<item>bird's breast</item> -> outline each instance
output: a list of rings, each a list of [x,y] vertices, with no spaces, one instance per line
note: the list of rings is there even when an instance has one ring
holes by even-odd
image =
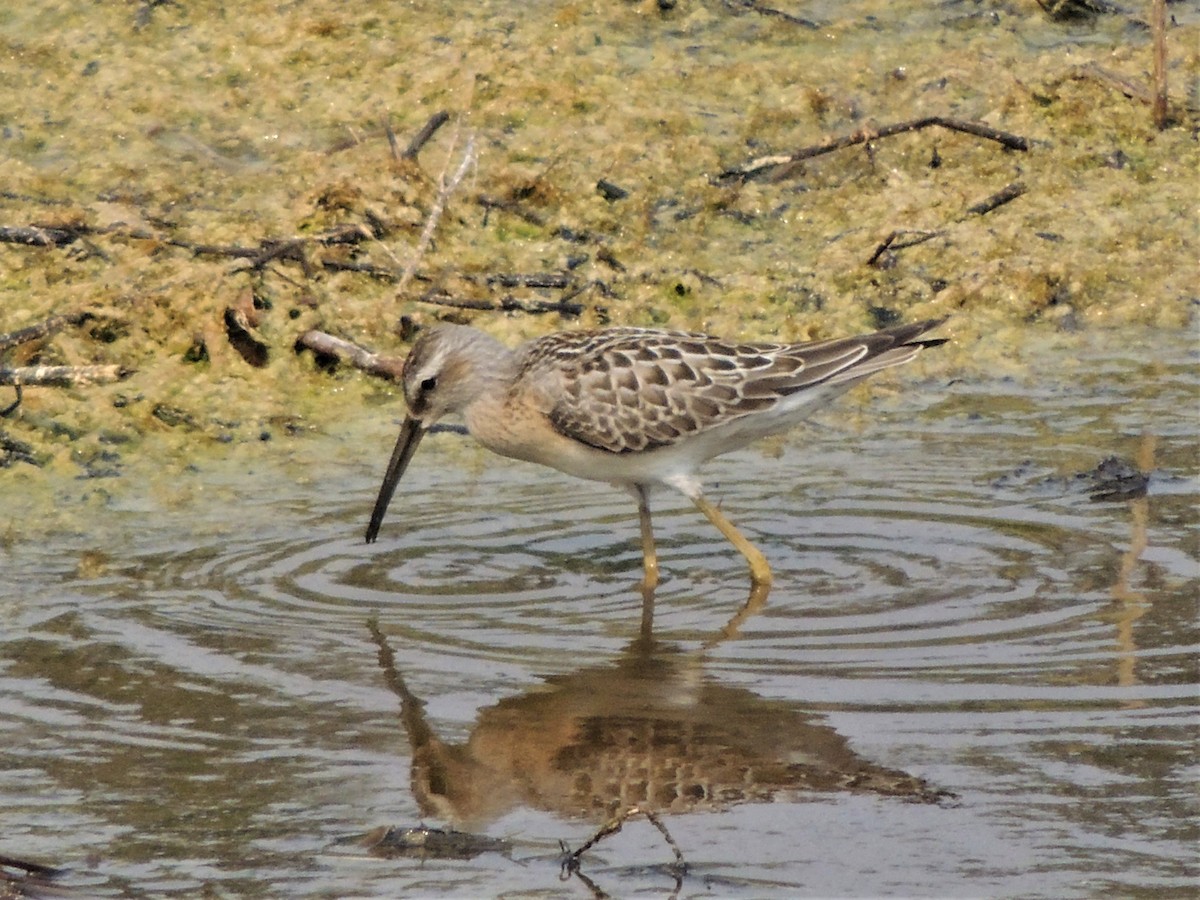
[[[487,402],[473,405],[464,411],[464,419],[471,434],[488,449],[503,456],[544,465],[582,479],[621,483],[649,483],[661,481],[683,470],[690,471],[697,461],[682,458],[677,447],[649,451],[617,453],[595,447],[566,436],[556,429],[545,414],[531,404],[515,402]]]

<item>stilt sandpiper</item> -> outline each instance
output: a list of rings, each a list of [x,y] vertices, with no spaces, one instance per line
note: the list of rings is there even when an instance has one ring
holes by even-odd
[[[753,590],[766,591],[772,578],[766,559],[703,493],[695,472],[706,460],[790,428],[871,373],[911,361],[923,348],[945,343],[942,339],[918,339],[943,320],[929,320],[855,337],[796,344],[740,343],[701,334],[627,327],[549,334],[511,349],[474,327],[438,324],[419,336],[403,366],[402,379],[408,412],[386,472],[365,537],[373,543],[395,489],[427,428],[447,414],[461,414],[470,433],[487,448],[504,456],[543,464],[581,478],[611,482],[629,489],[638,505],[644,563],[643,588],[651,591],[658,582],[658,566],[648,498],[652,485],[669,485],[686,495],[748,561]]]

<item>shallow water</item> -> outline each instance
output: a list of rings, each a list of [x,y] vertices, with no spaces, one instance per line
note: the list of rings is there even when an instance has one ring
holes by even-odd
[[[2,557],[0,703],[7,737],[0,751],[0,853],[69,867],[62,881],[90,896],[348,896],[587,895],[580,877],[560,881],[560,839],[577,848],[614,807],[637,802],[656,808],[687,862],[682,893],[730,896],[808,895],[1083,896],[1180,892],[1195,885],[1197,738],[1196,354],[1186,335],[1174,343],[1160,333],[1114,346],[1045,351],[1022,361],[1039,379],[899,380],[908,390],[857,395],[781,445],[735,453],[709,465],[709,488],[773,562],[776,583],[766,606],[721,636],[747,593],[742,561],[684,500],[659,496],[656,523],[665,578],[656,598],[652,641],[643,636],[636,517],[624,493],[481,454],[453,435],[429,438],[401,487],[377,545],[363,545],[361,535],[393,433],[379,418],[353,436],[298,438],[286,462],[201,460],[163,485],[135,480],[64,486],[95,523],[50,537],[11,540]],[[583,857],[582,876],[615,895],[675,890],[672,850],[648,821],[634,819]],[[421,823],[464,827],[511,843],[469,859],[381,858],[345,838]],[[1079,476],[1109,455],[1138,456],[1154,470],[1146,498],[1096,502]]]

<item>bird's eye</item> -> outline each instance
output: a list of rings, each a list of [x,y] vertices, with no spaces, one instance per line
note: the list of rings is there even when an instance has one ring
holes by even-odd
[[[437,377],[429,377],[421,381],[420,386],[422,393],[427,393],[433,391],[437,385]]]

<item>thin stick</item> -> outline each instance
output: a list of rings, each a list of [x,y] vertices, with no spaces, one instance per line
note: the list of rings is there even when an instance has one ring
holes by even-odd
[[[992,127],[983,123],[940,116],[932,116],[871,129],[862,129],[854,133],[826,140],[819,144],[803,148],[789,155],[762,157],[721,173],[716,177],[719,183],[742,183],[752,180],[778,180],[788,177],[796,172],[801,161],[852,146],[871,142],[903,133],[935,126],[972,135],[999,143],[1007,149],[1025,151],[1029,149],[1028,139]]]
[[[999,191],[985,199],[967,208],[966,213],[970,215],[983,215],[1018,198],[1027,191],[1027,187],[1022,182],[1014,182],[1006,186]]]
[[[398,298],[402,296],[417,264],[424,254],[432,240],[433,233],[444,211],[446,203],[451,195],[461,182],[470,168],[476,163],[477,155],[475,150],[474,135],[468,138],[459,167],[447,183],[443,177],[439,177],[440,186],[437,198],[428,218],[417,245],[401,276],[395,295]]]
[[[867,261],[867,265],[874,266],[884,254],[920,244],[945,234],[945,230],[926,230],[898,229],[892,231],[885,239],[878,244],[873,254]]]
[[[812,30],[817,30],[821,27],[818,22],[800,17],[773,7],[767,6],[754,0],[725,0],[725,5],[731,8],[750,11],[766,16],[776,17],[793,24]]]
[[[888,234],[877,246],[867,261],[867,265],[883,269],[888,268],[896,262],[895,251],[920,244],[946,234],[945,230],[925,230],[897,229]],[[971,216],[982,216],[1020,197],[1028,190],[1022,182],[1013,182],[983,200],[968,207],[956,221],[962,221]]]
[[[1118,73],[1091,62],[1073,69],[1072,77],[1098,81],[1115,89],[1128,98],[1149,104],[1153,103],[1152,92],[1143,84]]]
[[[1167,80],[1166,19],[1165,0],[1153,0],[1152,5],[1151,21],[1153,38],[1153,93],[1152,114],[1155,127],[1160,131],[1166,129],[1168,122],[1168,87]]]
[[[497,284],[505,288],[521,287],[545,289],[563,289],[571,286],[571,278],[568,274],[553,272],[544,272],[540,273],[490,273],[484,276],[485,283],[489,285]],[[476,276],[465,276],[473,280],[478,280]]]
[[[319,262],[323,269],[330,271],[343,271],[363,274],[385,281],[396,281],[398,277],[394,266],[387,266],[371,263],[333,259],[321,259]],[[422,275],[416,273],[414,277],[424,279]]]
[[[498,302],[465,298],[457,298],[439,291],[430,291],[417,298],[419,301],[452,308],[488,311],[520,312],[531,314],[541,314],[554,313],[574,318],[582,314],[587,307],[582,304],[570,301],[570,297],[578,295],[578,290],[557,301],[521,301],[508,295]],[[600,313],[608,312],[605,307],[595,307],[596,311]]]
[[[299,262],[307,277],[312,273],[304,250],[310,239],[305,238],[275,239],[262,240],[262,247],[256,255],[250,258],[250,265],[252,269],[261,269],[269,262],[278,259],[286,259]]]
[[[14,439],[0,430],[0,466],[7,466],[14,462],[23,462],[38,467],[42,466],[34,453],[33,447],[27,443]]]
[[[73,326],[78,325],[94,317],[92,313],[83,311],[54,316],[34,325],[6,334],[0,334],[0,353],[25,343],[45,337],[56,332],[69,325]]]

